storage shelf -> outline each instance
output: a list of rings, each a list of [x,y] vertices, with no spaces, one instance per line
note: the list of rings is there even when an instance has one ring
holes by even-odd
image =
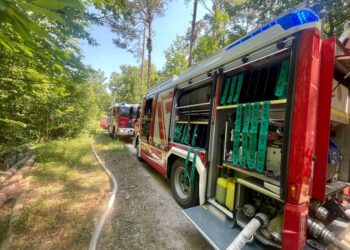
[[[235,170],[235,171],[248,175],[256,178],[273,184],[277,186],[280,186],[280,182],[264,175],[256,172],[241,168],[233,165],[232,163],[224,162],[223,165],[224,167]]]
[[[279,195],[273,192],[266,188],[262,185],[255,179],[251,178],[253,177],[249,177],[247,178],[237,178],[237,183],[238,183],[244,186],[252,189],[268,196],[276,200],[283,202],[283,201]]]
[[[350,71],[350,55],[338,55],[340,56],[336,56],[335,67],[338,70],[344,74],[348,74]]]
[[[207,125],[208,123],[208,121],[189,121],[191,122],[185,121],[176,121],[176,124],[192,124]]]
[[[342,111],[338,110],[334,108],[332,108],[331,111],[331,121],[340,122],[338,123],[348,124],[350,119],[350,115]]]
[[[176,109],[186,109],[200,107],[204,106],[208,106],[212,103],[209,102],[205,102],[207,103],[201,103],[189,105],[181,106],[176,107]]]
[[[217,110],[232,109],[233,109],[237,108],[239,104],[233,104],[235,105],[231,105],[219,106],[218,105]],[[270,101],[270,105],[278,105],[285,104],[287,103],[287,99],[283,99],[279,100],[274,100]],[[263,105],[263,102],[259,102],[260,105]],[[248,104],[242,104],[243,107],[247,105]],[[248,103],[249,105],[253,105],[253,103]]]

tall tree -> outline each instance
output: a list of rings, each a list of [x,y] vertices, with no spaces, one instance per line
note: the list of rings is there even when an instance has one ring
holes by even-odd
[[[141,69],[140,67],[129,65],[122,65],[120,68],[120,72],[112,72],[110,79],[108,83],[108,87],[112,93],[112,97],[113,96],[117,102],[138,103],[142,100],[142,96],[146,93],[147,89],[145,85],[143,89],[140,89],[139,84],[140,79],[139,77]],[[151,70],[150,78],[152,83],[157,83],[161,78],[159,73],[156,69],[154,65],[152,65]],[[146,59],[144,68],[148,67],[148,63]],[[148,79],[148,74],[147,70],[143,70],[146,72],[146,76]],[[141,90],[141,96],[138,95]]]
[[[174,75],[178,75],[187,68],[187,58],[189,57],[188,50],[188,44],[184,37],[177,35],[175,40],[172,43],[169,48],[165,51],[164,52],[166,60],[164,67],[162,71],[163,75],[166,77],[170,77]]]
[[[329,37],[334,35],[338,36],[342,33],[344,24],[349,19],[350,13],[350,2],[346,0],[323,0],[305,1],[301,0],[279,1],[249,0],[241,0],[233,2],[235,4],[224,4],[224,9],[230,17],[233,29],[230,35],[234,40],[244,35],[249,31],[281,15],[298,7],[307,5],[317,13],[322,19],[324,36]]]
[[[193,48],[196,37],[196,24],[197,14],[198,0],[193,0],[194,2],[192,18],[191,26],[190,41],[189,49],[188,66],[190,67],[192,63],[193,57]]]
[[[141,69],[143,69],[144,44],[146,44],[148,65],[147,69],[148,73],[147,81],[147,85],[148,89],[151,85],[150,73],[152,69],[152,64],[153,34],[153,22],[155,17],[164,15],[164,8],[166,4],[166,0],[135,0],[127,3],[127,9],[129,10],[131,18],[125,19],[120,20],[112,31],[114,31],[117,37],[115,40],[115,44],[119,47],[126,49],[131,52],[137,55],[137,58],[141,58]],[[145,42],[141,39],[145,36]],[[141,74],[141,79],[143,79],[143,74]]]
[[[140,79],[140,99],[141,99],[143,95],[143,91],[144,81],[144,64],[145,58],[144,58],[146,43],[146,27],[144,24],[143,35],[142,43],[141,58],[141,62]]]
[[[220,9],[216,9],[212,16],[206,20],[207,24],[205,31],[205,34],[199,37],[198,44],[197,48],[193,51],[195,61],[200,61],[222,48],[228,44],[232,41],[228,35],[227,29],[228,30],[230,18],[229,18],[228,14]]]
[[[94,93],[93,95],[96,96],[96,102],[100,111],[105,112],[107,112],[111,102],[111,97],[109,93],[108,95],[107,88],[108,86],[106,82],[107,79],[103,71],[99,70],[95,70],[89,66],[87,68],[87,83],[91,85]]]
[[[324,37],[328,37],[336,35],[336,36],[340,36],[343,31],[345,23],[350,20],[350,2],[346,0],[318,0],[313,4],[317,4],[314,8],[320,14],[324,22],[323,27]]]
[[[135,66],[123,65],[120,67],[121,73],[113,72],[111,78],[109,82],[109,87],[116,102],[137,103],[139,101],[137,93],[138,89],[137,84],[139,80],[139,68]]]
[[[140,89],[143,89],[144,79],[143,67],[144,63],[144,58],[146,43],[146,38],[147,26],[144,19],[138,14],[138,6],[137,2],[129,2],[127,7],[131,13],[130,18],[125,18],[110,22],[111,27],[116,36],[113,40],[114,44],[118,47],[124,49],[133,54],[136,59],[141,62],[140,82]],[[141,91],[139,94],[141,95]]]
[[[151,85],[151,80],[152,60],[153,38],[153,24],[154,18],[158,16],[162,16],[164,13],[164,9],[166,2],[165,0],[138,0],[139,2],[139,12],[145,23],[146,23],[148,32],[147,36],[147,40],[146,45],[147,43],[148,61],[148,65],[147,69],[148,73],[147,82],[148,89]]]
[[[81,1],[77,0],[0,0],[0,118],[0,152],[2,147],[44,138],[73,135],[85,128],[89,118],[94,116],[96,110],[92,107],[99,107],[97,98],[94,97],[95,91],[93,84],[87,83],[88,71],[82,63],[80,50],[78,44],[78,39],[87,40],[89,44],[96,45],[95,41],[86,30],[90,24],[99,24],[103,22],[100,17],[89,11],[90,4],[94,4],[108,16],[122,15],[121,6],[115,5],[113,0],[102,1],[98,0]]]

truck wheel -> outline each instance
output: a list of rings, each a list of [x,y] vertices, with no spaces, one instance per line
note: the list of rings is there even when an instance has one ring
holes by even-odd
[[[187,208],[192,207],[197,204],[198,204],[199,194],[198,176],[199,175],[195,174],[195,185],[192,191],[190,184],[190,177],[188,173],[185,177],[183,176],[185,169],[185,159],[178,159],[172,164],[171,175],[171,188],[175,199],[179,205],[183,208]]]
[[[136,144],[136,156],[139,161],[142,161],[141,154],[141,148],[139,139],[137,139]]]

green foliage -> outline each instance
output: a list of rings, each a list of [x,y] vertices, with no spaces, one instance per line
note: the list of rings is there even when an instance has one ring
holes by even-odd
[[[281,15],[298,7],[305,6],[305,1],[300,0],[282,1],[246,0],[211,0],[211,8],[207,6],[207,2],[201,1],[200,3],[209,11],[202,20],[196,21],[202,27],[199,29],[200,33],[195,39],[195,47],[193,51],[194,61],[197,62],[202,60],[218,51],[230,43],[242,37],[251,31],[269,21]],[[323,37],[338,36],[343,32],[343,27],[350,15],[350,2],[343,0],[316,0],[311,7],[322,19],[323,25]],[[180,72],[184,69],[182,63],[185,53],[183,53],[183,46],[191,40],[188,35],[184,37],[184,41],[180,41],[178,36],[171,46],[165,53],[166,57],[166,61],[163,73],[166,76]],[[201,31],[204,25],[204,32]]]
[[[328,37],[336,35],[336,36],[340,36],[344,30],[344,24],[350,20],[350,2],[343,0],[318,0],[317,3],[319,3],[322,8],[320,10],[320,14],[323,18],[324,22],[323,28],[324,36]]]
[[[99,70],[88,69],[90,70],[89,75],[87,80],[88,82],[91,86],[96,102],[98,106],[98,110],[107,112],[108,109],[111,103],[111,96],[106,92],[107,84],[104,82],[108,79],[105,76],[103,71]]]
[[[93,45],[97,44],[86,30],[90,24],[101,23],[96,15],[89,13],[88,5],[93,4],[104,13],[114,15],[117,11],[120,15],[120,6],[116,6],[113,1],[88,0],[84,1],[76,0],[10,0],[0,0],[0,151],[5,147],[22,144],[29,141],[66,136],[73,136],[86,129],[91,120],[97,118],[106,107],[110,99],[104,88],[104,78],[102,74],[84,66],[81,61],[81,56],[78,44],[78,39],[84,39]]]
[[[109,87],[111,90],[116,102],[137,103],[139,102],[138,98],[140,94],[136,92],[139,91],[140,72],[138,67],[134,66],[124,65],[120,67],[121,73],[113,72],[109,83]]]
[[[231,22],[232,30],[228,33],[235,40],[241,36],[245,35],[249,31],[258,27],[272,19],[273,19],[289,11],[294,9],[301,4],[305,2],[301,0],[281,1],[246,0],[238,0],[233,3],[235,4],[224,3],[224,10],[229,14]],[[345,22],[349,20],[350,12],[350,2],[345,0],[314,0],[312,6],[310,6],[322,19],[324,36],[329,37],[334,35],[338,36],[342,33]]]
[[[112,95],[115,99],[116,102],[135,103],[140,103],[142,96],[146,94],[147,90],[147,86],[144,84],[142,90],[140,87],[140,78],[141,70],[138,66],[124,65],[120,66],[120,72],[113,72],[107,87],[112,91]],[[152,86],[158,83],[162,79],[159,73],[156,69],[152,64],[151,73]],[[144,70],[145,78],[148,77],[146,68],[147,66],[147,60],[144,66]]]
[[[198,43],[197,47],[193,51],[195,61],[197,62],[209,56],[230,43],[231,41],[230,37],[227,34],[227,30],[228,30],[230,18],[228,14],[220,9],[216,9],[212,16],[207,16],[207,25],[206,29],[205,34],[199,37]]]
[[[141,68],[144,64],[144,57],[146,48],[148,53],[147,81],[147,86],[151,88],[152,82],[152,57],[153,37],[154,33],[152,28],[155,17],[163,15],[165,6],[167,4],[167,0],[137,0],[133,1],[128,1],[126,6],[128,10],[129,15],[125,17],[118,22],[111,22],[112,31],[116,34],[116,38],[113,41],[115,45],[132,53],[137,59],[141,61]],[[144,85],[144,78],[141,79],[140,86]]]
[[[162,74],[166,77],[170,77],[174,75],[178,75],[187,68],[188,62],[187,63],[188,51],[188,44],[184,37],[180,36],[177,35],[176,39],[175,40],[165,52],[164,50],[166,61],[163,70]]]
[[[180,74],[187,66],[189,36],[177,36],[175,40],[165,52],[166,62],[161,75],[151,63],[152,41],[153,37],[152,28],[154,18],[163,14],[167,0],[136,1],[110,0],[0,0],[0,151],[5,147],[21,144],[29,141],[68,136],[73,136],[91,127],[92,121],[98,119],[102,111],[106,111],[111,102],[111,98],[104,88],[106,79],[101,71],[97,71],[83,65],[78,40],[85,40],[92,45],[98,45],[86,30],[91,24],[108,25],[116,35],[115,43],[133,53],[138,57],[144,58],[142,51],[147,49],[149,61],[144,62],[143,79],[151,80],[149,84],[141,84],[141,67],[126,65],[122,66],[119,73],[113,73],[108,86],[116,100],[132,103],[139,103],[142,95],[146,93],[147,89],[167,77]],[[299,0],[281,1],[246,0],[212,0],[209,8],[206,1],[199,1],[209,12],[204,19],[196,22],[196,33],[193,52],[194,61],[197,62],[207,57],[266,22],[294,8],[303,1]],[[324,21],[324,36],[340,35],[343,30],[343,25],[350,15],[350,2],[343,0],[315,0],[313,8]],[[143,47],[143,37],[145,33],[147,46]]]

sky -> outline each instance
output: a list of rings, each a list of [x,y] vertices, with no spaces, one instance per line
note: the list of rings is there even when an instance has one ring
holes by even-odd
[[[154,20],[153,29],[154,34],[153,41],[152,62],[156,67],[157,69],[161,69],[165,63],[165,57],[164,52],[175,39],[177,34],[184,35],[186,31],[191,25],[193,5],[191,1],[187,7],[184,0],[175,0],[170,2],[167,6],[163,17],[158,17]],[[81,46],[84,56],[83,63],[90,65],[95,69],[100,69],[105,72],[105,76],[109,78],[113,71],[119,71],[120,65],[138,65],[137,61],[133,55],[125,50],[116,47],[112,42],[114,35],[107,27],[92,26],[89,30],[92,35],[100,45],[97,47],[90,46],[86,41],[81,41]],[[206,11],[199,3],[197,14],[197,21],[205,15]]]

